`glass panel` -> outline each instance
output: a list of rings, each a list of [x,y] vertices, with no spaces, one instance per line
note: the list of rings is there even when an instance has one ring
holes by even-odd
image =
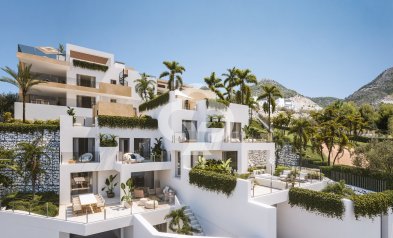
[[[93,172],[82,172],[78,173],[71,173],[71,182],[70,180],[71,188],[71,195],[75,195],[89,193],[93,193]]]
[[[148,160],[150,159],[150,138],[135,138],[134,141],[134,152],[139,154],[143,157]]]
[[[196,141],[197,139],[197,121],[185,120],[183,120],[182,123],[182,133],[186,140],[187,141]]]

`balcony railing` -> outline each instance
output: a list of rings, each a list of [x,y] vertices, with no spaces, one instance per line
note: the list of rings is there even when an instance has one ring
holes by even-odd
[[[89,127],[93,127],[95,126],[94,119],[90,117],[75,116],[74,119],[75,117],[74,121],[73,126],[78,126]]]
[[[67,80],[66,81],[66,77],[54,75],[38,73],[39,77],[38,78],[45,81],[49,82],[53,82],[57,83],[66,84]]]
[[[27,100],[27,102],[35,104],[55,105],[60,106],[66,106],[66,98],[64,97],[58,97],[46,96],[31,94],[29,94]]]
[[[59,54],[53,53],[55,54],[49,54],[45,53],[37,48],[37,47],[28,46],[26,45],[18,44],[18,52],[34,55],[45,57],[57,60],[65,61],[66,59],[65,54]]]
[[[60,155],[60,159],[62,164],[68,164],[87,163],[99,163],[100,161],[100,159],[99,152],[88,152],[84,153],[78,152],[62,152]]]
[[[129,152],[118,152],[116,156],[116,161],[123,164],[132,164],[141,163],[160,162],[167,162],[171,161],[171,159],[168,155],[167,151],[162,151],[160,155],[149,154],[149,156],[141,157],[144,159],[143,160],[140,158],[132,158],[131,155],[133,153]]]

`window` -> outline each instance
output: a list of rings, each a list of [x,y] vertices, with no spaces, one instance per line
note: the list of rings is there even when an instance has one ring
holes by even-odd
[[[182,133],[185,139],[185,141],[196,141],[197,139],[197,121],[187,120],[183,120],[182,123]]]
[[[96,78],[91,76],[83,75],[81,75],[77,74],[77,84],[78,86],[89,87],[95,88],[96,86]]]
[[[181,152],[179,151],[176,152],[175,168],[175,177],[180,177],[181,175]]]
[[[193,151],[191,152],[191,156],[190,160],[191,158],[190,165],[192,169],[196,164],[197,166],[198,158],[201,156],[203,156],[203,152],[197,151]]]
[[[134,152],[137,153],[143,157],[147,160],[151,159],[150,158],[150,138],[134,138]]]
[[[237,171],[238,170],[238,166],[237,151],[223,151],[222,154],[222,159],[224,160],[231,159],[231,167],[232,169]]]
[[[93,162],[97,160],[98,162],[98,158],[94,158],[96,157],[95,152],[95,138],[73,138],[73,155],[74,159],[78,160],[85,159],[89,159],[89,161],[82,161],[85,162]],[[86,154],[88,153],[92,155],[90,157],[85,155],[82,159],[82,155]]]
[[[112,80],[111,78],[110,83],[116,85],[117,83],[117,81],[113,79]]]
[[[77,107],[88,108],[92,108],[95,103],[95,97],[81,96],[78,95],[77,98]]]
[[[81,172],[79,173],[71,173],[70,181],[71,187],[71,196],[87,193],[93,193],[93,173],[91,172]]]
[[[115,99],[110,99],[111,104],[112,103],[116,103],[118,101]]]
[[[240,142],[241,140],[241,123],[235,122],[231,122],[231,136],[232,142]]]

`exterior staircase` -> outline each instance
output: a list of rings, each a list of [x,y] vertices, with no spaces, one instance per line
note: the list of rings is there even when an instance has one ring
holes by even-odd
[[[189,206],[185,206],[185,214],[189,217],[190,221],[191,227],[198,230],[200,232],[195,232],[192,234],[199,236],[203,236],[205,235],[203,231],[202,227],[197,219]]]

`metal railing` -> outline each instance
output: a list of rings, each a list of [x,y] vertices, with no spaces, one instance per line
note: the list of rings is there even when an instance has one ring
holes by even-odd
[[[57,83],[66,84],[67,80],[68,79],[64,76],[60,76],[48,74],[42,73],[38,73],[39,77],[38,78],[45,81],[49,82],[53,82]]]
[[[180,132],[175,132],[172,138],[172,142],[175,143],[185,143],[194,142],[198,142],[198,132],[196,131],[184,131]]]
[[[60,162],[63,164],[70,164],[89,163],[99,163],[100,161],[100,156],[99,152],[89,152],[85,153],[75,152],[63,152],[61,153],[60,154]]]
[[[163,151],[162,150],[161,155],[157,156],[154,154],[153,153],[149,154],[149,156],[144,157],[143,156],[144,160],[133,159],[127,158],[129,157],[124,155],[132,152],[118,152],[116,155],[116,161],[123,164],[145,163],[158,162],[170,162],[171,160],[170,155],[169,157],[167,151]]]
[[[372,191],[379,192],[385,191],[387,188],[387,182],[383,180],[366,177],[352,174],[338,171],[331,171],[330,176],[329,178],[335,181],[337,181],[344,180],[346,184]]]

